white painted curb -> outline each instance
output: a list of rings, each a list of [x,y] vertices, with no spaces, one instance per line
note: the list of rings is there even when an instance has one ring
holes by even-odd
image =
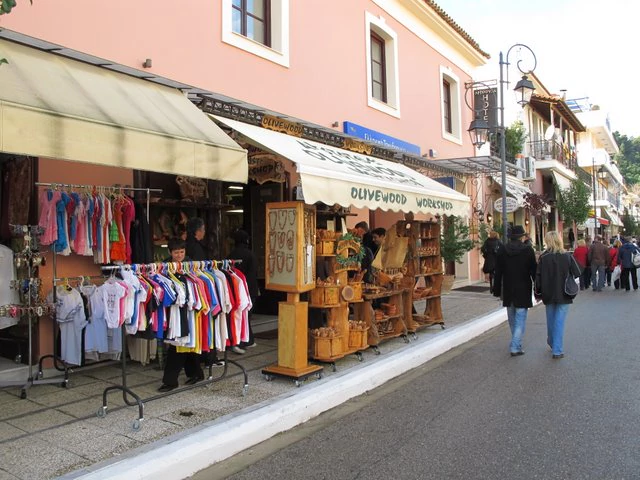
[[[506,320],[506,308],[492,313],[446,331],[427,341],[385,356],[385,361],[362,365],[309,385],[298,391],[230,416],[225,417],[185,432],[179,438],[171,437],[140,448],[114,460],[109,460],[64,476],[60,479],[107,480],[158,479],[169,480],[186,478],[199,471],[285,431],[303,423],[412,369],[419,366],[451,349],[469,341]]]

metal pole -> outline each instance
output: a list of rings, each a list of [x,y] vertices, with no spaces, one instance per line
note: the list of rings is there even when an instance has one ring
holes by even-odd
[[[593,190],[592,194],[593,198],[594,213],[593,215],[594,223],[594,227],[592,241],[594,240],[597,233],[597,218],[596,205],[597,199],[596,201],[597,178],[595,168],[595,157],[592,157],[592,170],[593,186]]]
[[[503,65],[504,65],[502,51],[499,55],[500,77],[500,146],[501,168],[502,198],[502,212],[503,234],[503,241],[507,242],[507,237],[508,231],[507,227],[506,190],[506,148],[505,135],[504,112],[504,92]]]

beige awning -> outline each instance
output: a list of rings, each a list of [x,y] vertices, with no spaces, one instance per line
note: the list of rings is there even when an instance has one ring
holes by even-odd
[[[8,62],[0,67],[0,150],[4,152],[151,171],[246,183],[248,172],[246,153],[178,90],[4,40],[0,40],[0,58],[6,58]]]
[[[508,194],[517,200],[518,209],[524,206],[526,202],[525,201],[526,195],[532,193],[531,189],[527,186],[516,182],[507,177],[506,180],[506,190]],[[499,185],[501,185],[501,178],[496,176],[491,176],[492,180]]]
[[[305,203],[312,204],[319,202],[362,208],[409,212],[454,215],[466,217],[470,215],[470,201],[468,197],[406,166],[289,135],[221,117],[213,116],[216,120],[242,134],[250,143],[294,162],[300,175]]]

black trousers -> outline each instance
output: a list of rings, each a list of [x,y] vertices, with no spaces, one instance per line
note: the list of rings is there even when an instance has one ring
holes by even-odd
[[[164,385],[175,387],[179,385],[178,378],[183,367],[188,378],[204,378],[204,373],[200,363],[200,355],[195,353],[178,353],[175,346],[170,345],[167,350],[164,372],[162,381]]]
[[[634,290],[638,290],[638,285],[637,272],[635,267],[630,268],[623,268],[621,274],[621,287],[628,291],[630,289],[629,276],[631,276],[631,280]]]

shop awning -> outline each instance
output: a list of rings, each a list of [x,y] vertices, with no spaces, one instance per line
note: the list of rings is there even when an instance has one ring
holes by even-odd
[[[285,134],[221,117],[212,116],[218,121],[245,136],[249,143],[295,162],[301,178],[303,194],[306,203],[313,204],[317,202],[372,209],[466,216],[470,215],[470,201],[468,197],[425,176],[406,166]]]
[[[6,58],[8,64],[0,66],[0,151],[11,153],[104,165],[246,183],[248,172],[246,153],[178,90],[5,40],[0,40],[0,58]]]
[[[619,226],[623,226],[623,223],[621,219],[618,215],[617,213],[612,210],[608,209],[605,210],[606,215],[610,220],[612,225]]]
[[[557,172],[553,171],[555,172],[552,172],[554,179],[555,182],[558,187],[563,190],[568,190],[571,186],[571,180],[565,177]]]
[[[600,217],[597,218],[598,223],[597,227],[602,226],[608,226],[610,222],[608,221],[610,220]],[[594,223],[594,219],[593,218],[589,218],[584,222],[584,226],[588,228],[593,228]]]
[[[506,186],[507,194],[511,196],[516,199],[519,208],[525,205],[525,195],[532,193],[529,187],[522,185],[511,180],[507,176],[506,182]],[[496,176],[492,176],[491,179],[499,185],[501,185],[501,178]]]

